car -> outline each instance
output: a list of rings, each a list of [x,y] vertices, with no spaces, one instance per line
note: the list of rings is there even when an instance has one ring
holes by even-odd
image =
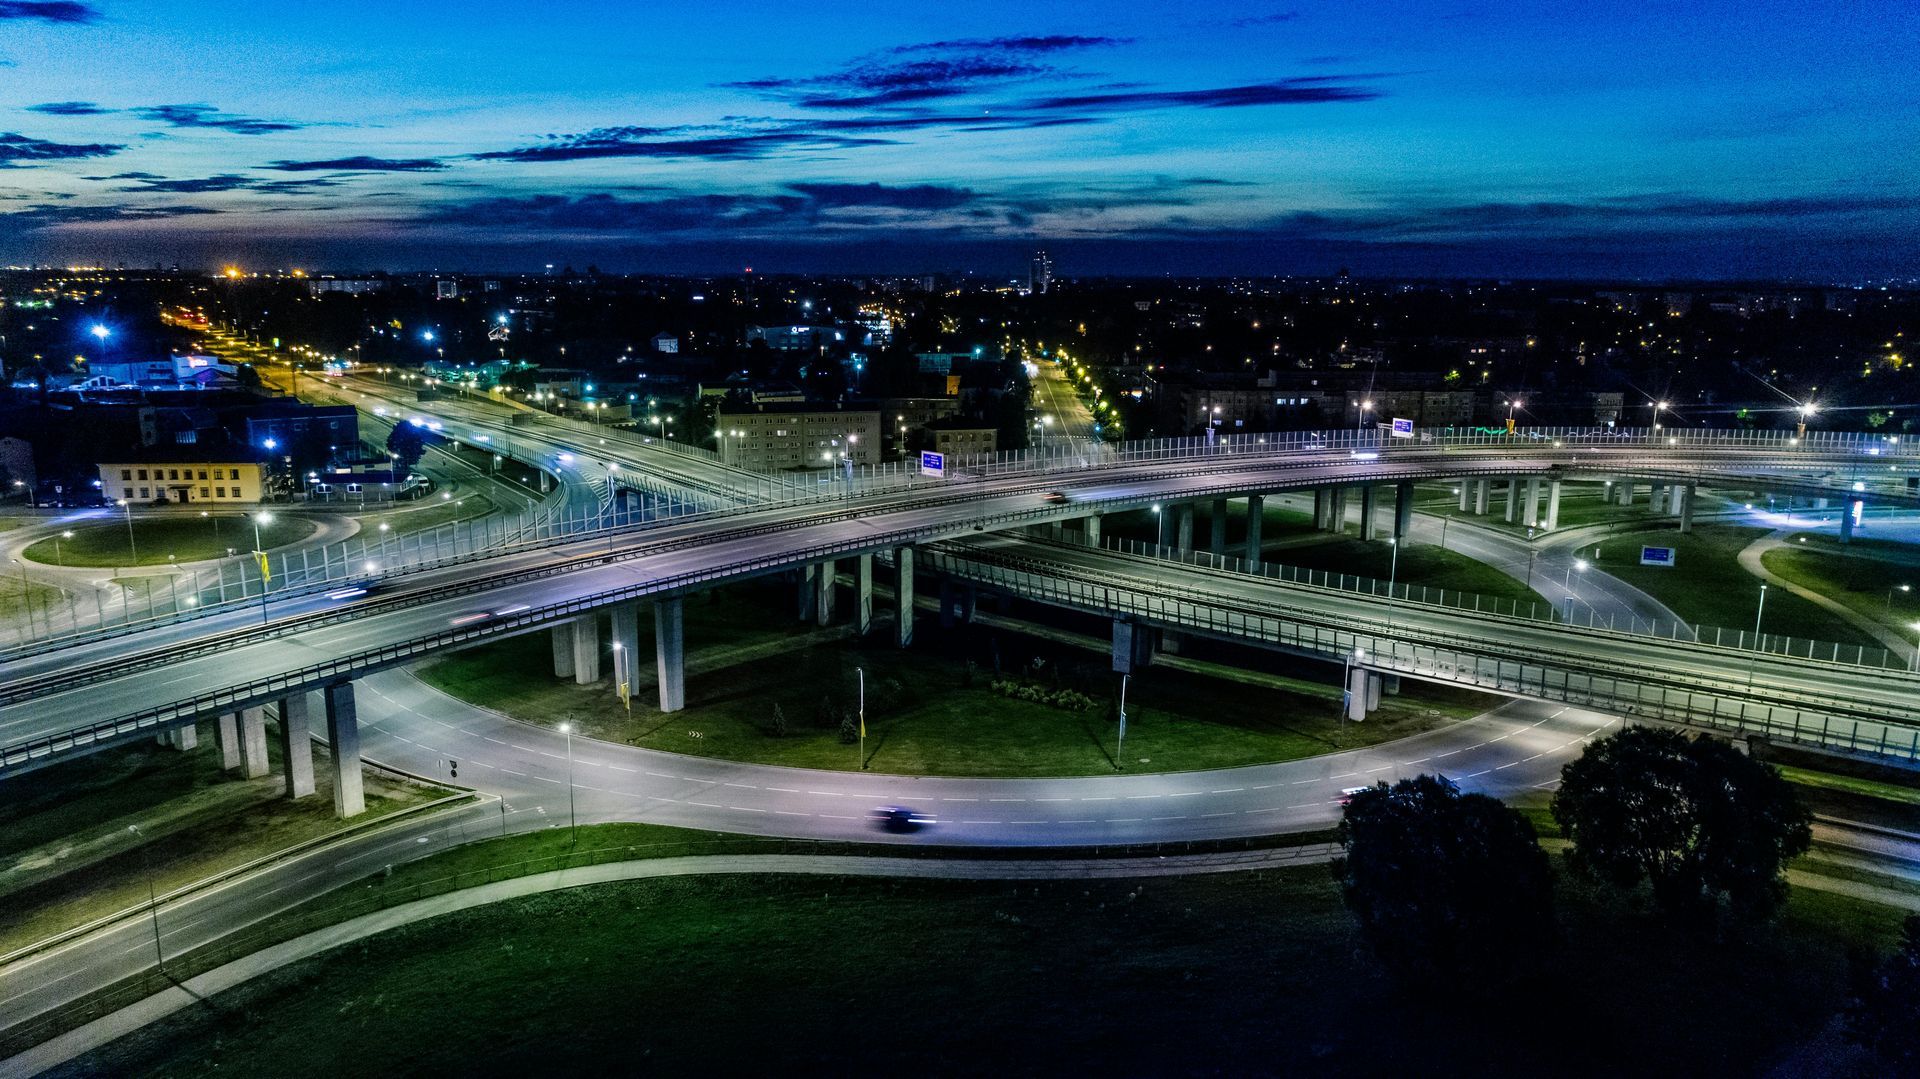
[[[1369,786],[1359,786],[1342,789],[1337,802],[1343,806],[1350,805],[1354,798],[1361,793],[1373,789]]]
[[[368,578],[349,583],[326,593],[327,598],[339,601],[354,599],[379,591],[384,583],[376,578]]]
[[[919,812],[909,807],[895,805],[876,808],[872,815],[877,825],[883,830],[898,834],[910,834],[936,822],[933,817]]]
[[[1045,503],[1056,505],[1066,504],[1071,501],[1070,496],[1066,492],[1058,490],[1052,490],[1045,493],[1042,497]]]

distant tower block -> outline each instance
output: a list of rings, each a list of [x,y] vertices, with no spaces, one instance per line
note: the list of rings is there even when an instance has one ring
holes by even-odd
[[[1053,274],[1053,268],[1049,254],[1044,249],[1035,253],[1030,263],[1029,274],[1029,292],[1038,296],[1049,292]]]

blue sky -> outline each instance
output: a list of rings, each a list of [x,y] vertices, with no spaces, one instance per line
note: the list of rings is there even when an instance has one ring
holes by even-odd
[[[0,259],[522,269],[553,260],[623,269],[1006,270],[1034,245],[1049,246],[1066,272],[1331,272],[1540,276],[1865,276],[1920,272],[1920,111],[1910,69],[1920,10],[1910,3],[1280,3],[715,3],[690,5],[336,0],[331,4],[91,0],[0,5]]]

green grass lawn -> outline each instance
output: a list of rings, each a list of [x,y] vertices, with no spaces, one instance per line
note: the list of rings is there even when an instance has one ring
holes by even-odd
[[[317,794],[296,802],[284,800],[277,738],[269,737],[270,774],[247,781],[223,775],[211,721],[201,725],[199,748],[183,753],[145,743],[114,749],[7,780],[7,798],[0,801],[0,953],[145,901],[149,874],[160,892],[187,884],[227,868],[367,819],[438,797],[445,792],[389,779],[375,770],[365,776],[369,816],[346,822],[334,819],[331,798],[331,757],[323,747],[314,747]],[[136,824],[145,834],[144,842],[127,829]]]
[[[1791,546],[1767,551],[1761,558],[1766,569],[1780,577],[1838,601],[1868,619],[1886,624],[1910,635],[1912,624],[1920,620],[1920,545],[1856,538],[1852,544],[1842,546],[1836,536],[1807,533],[1790,537]]]
[[[389,524],[389,537],[429,530],[443,525],[485,517],[495,512],[495,504],[489,496],[475,492],[442,499],[439,494],[430,495],[424,503],[406,504],[390,512],[355,515],[361,526],[359,537],[369,542],[377,542],[380,535],[379,526],[383,523]]]
[[[128,526],[124,518],[76,527],[72,539],[59,540],[57,552],[54,538],[40,540],[25,548],[25,557],[44,564],[89,567],[168,565],[170,555],[182,563],[226,556],[229,546],[242,553],[255,549],[254,523],[247,515],[210,510],[211,516],[164,514],[143,515],[137,510],[133,518],[133,538],[137,559],[130,556]],[[306,540],[318,529],[300,516],[270,510],[271,520],[260,528],[260,541],[269,549]]]
[[[552,677],[550,642],[545,633],[513,638],[438,660],[419,672],[430,685],[531,722],[551,725],[569,719],[589,736],[657,749],[759,763],[843,770],[860,768],[859,748],[840,743],[834,710],[857,708],[859,669],[865,670],[867,716],[866,765],[873,771],[903,774],[1038,776],[1103,774],[1113,772],[1115,724],[1107,706],[1118,692],[1105,642],[1060,639],[983,625],[943,632],[923,613],[912,650],[898,651],[886,640],[853,641],[842,628],[820,632],[796,627],[782,608],[787,593],[769,589],[742,594],[727,589],[722,603],[687,601],[688,709],[675,714],[658,713],[650,626],[644,621],[630,717],[613,691],[611,655],[602,655],[606,682],[585,688]],[[1483,711],[1495,702],[1477,694],[1407,683],[1407,695],[1383,698],[1383,708],[1361,725],[1338,722],[1339,689],[1330,683],[1276,674],[1277,658],[1269,670],[1241,672],[1210,665],[1206,673],[1162,663],[1133,678],[1129,688],[1125,768],[1144,771],[1207,769],[1291,759],[1389,740]],[[1092,711],[1068,711],[1002,696],[991,688],[996,653],[1002,672],[1042,686],[1078,689],[1101,702]],[[789,728],[785,736],[774,735],[776,705]]]
[[[24,585],[17,573],[11,574],[0,573],[0,621],[18,620],[22,629],[26,628],[30,614],[36,625],[51,612],[64,615],[65,595],[60,590],[28,580]],[[18,569],[10,566],[6,569]]]
[[[1680,535],[1676,527],[1609,537],[1580,551],[1586,557],[1594,557],[1599,568],[1647,592],[1691,623],[1752,631],[1758,606],[1760,581],[1738,564],[1738,552],[1769,531],[1764,528],[1718,523],[1698,523],[1691,535]],[[1878,642],[1831,613],[1780,588],[1768,590],[1762,632],[1854,645],[1879,646]],[[1676,549],[1676,564],[1670,568],[1639,565],[1641,546],[1664,546]]]
[[[1444,993],[1405,994],[1384,978],[1356,935],[1326,868],[1321,867],[1177,878],[1012,883],[743,876],[621,882],[511,900],[403,928],[267,975],[68,1065],[57,1074],[335,1076],[344,1046],[417,1074],[747,1074],[768,1071],[851,1074],[1306,1074],[1340,1076],[1761,1075],[1819,1033],[1846,995],[1848,949],[1886,950],[1898,927],[1897,911],[1827,894],[1796,891],[1776,929],[1721,943],[1669,928],[1605,894],[1564,880],[1559,890],[1561,938],[1517,990],[1487,995],[1466,984]]]

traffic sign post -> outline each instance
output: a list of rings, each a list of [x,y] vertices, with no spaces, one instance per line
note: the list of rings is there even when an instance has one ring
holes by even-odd
[[[943,478],[946,474],[946,467],[945,454],[931,451],[922,451],[920,455],[921,474],[925,475]]]
[[[1394,438],[1414,438],[1414,425],[1412,419],[1393,418],[1391,422],[1391,433]]]
[[[1668,547],[1642,546],[1640,564],[1648,566],[1673,567],[1676,563],[1676,552],[1674,548]]]

